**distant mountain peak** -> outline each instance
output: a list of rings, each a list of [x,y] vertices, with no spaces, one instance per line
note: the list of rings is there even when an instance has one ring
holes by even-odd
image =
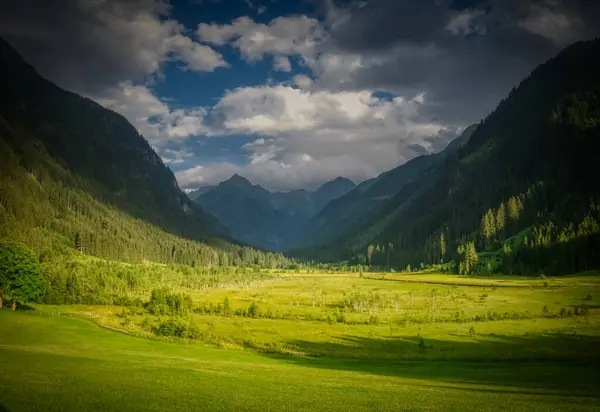
[[[320,192],[332,190],[338,190],[339,187],[343,191],[348,191],[352,189],[357,185],[349,179],[339,176],[334,179],[324,183],[315,192]]]
[[[232,184],[248,186],[252,186],[252,183],[247,179],[240,175],[236,173],[227,180],[221,183],[226,184]]]
[[[351,180],[345,177],[339,176],[337,177],[329,182],[329,183],[334,182],[348,182],[352,184],[355,184]]]

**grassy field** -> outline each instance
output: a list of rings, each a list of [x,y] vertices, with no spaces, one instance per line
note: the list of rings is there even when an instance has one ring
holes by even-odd
[[[159,338],[151,331],[166,318],[151,315],[142,309],[107,306],[35,306],[33,311],[14,312],[0,309],[0,403],[10,411],[89,410],[370,410],[486,411],[503,410],[559,411],[600,409],[599,379],[596,372],[600,362],[600,276],[592,274],[546,279],[506,277],[480,278],[445,275],[374,275],[281,274],[277,278],[261,282],[185,291],[193,296],[195,311],[184,321],[194,323],[202,332],[199,340]],[[231,303],[231,314],[224,316],[215,310],[226,299]],[[257,307],[254,317],[243,314],[252,303]],[[102,328],[97,324],[122,330],[129,335]]]

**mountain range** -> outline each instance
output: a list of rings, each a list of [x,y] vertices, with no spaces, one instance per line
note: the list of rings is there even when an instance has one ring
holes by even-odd
[[[281,254],[259,250],[288,251],[297,259],[392,269],[420,266],[467,273],[497,271],[523,273],[564,273],[600,267],[600,186],[596,171],[600,153],[600,40],[575,43],[533,71],[482,122],[468,127],[440,153],[418,157],[359,185],[340,177],[313,191],[271,192],[237,175],[218,185],[185,196],[172,173],[146,141],[126,119],[86,98],[61,89],[42,77],[9,45],[0,39],[0,236],[22,241],[43,255],[75,251],[117,260],[212,265],[254,265],[280,267],[295,264]]]
[[[355,184],[348,179],[339,177],[324,184],[314,191],[300,190],[285,192],[271,192],[259,185],[253,185],[245,178],[236,174],[229,179],[214,187],[202,188],[189,195],[207,211],[217,217],[233,237],[252,245],[271,250],[285,250],[295,243],[302,232],[305,224],[332,200],[344,195],[355,188]]]

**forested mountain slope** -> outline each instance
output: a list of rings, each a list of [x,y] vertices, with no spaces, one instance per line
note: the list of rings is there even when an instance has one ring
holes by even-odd
[[[416,157],[403,164],[372,179],[367,180],[345,195],[330,202],[320,213],[315,216],[303,230],[302,239],[299,245],[309,245],[318,242],[323,243],[353,230],[358,230],[374,215],[379,214],[381,209],[400,189],[414,180],[419,178],[429,169],[450,153],[454,152],[467,142],[478,125],[470,125],[440,153]]]
[[[158,225],[172,232],[194,239],[198,239],[220,230],[218,222],[189,200],[178,187],[174,176],[146,141],[127,120],[120,115],[104,108],[91,100],[63,90],[43,78],[29,65],[5,42],[0,39],[0,80],[2,92],[0,96],[0,114],[7,130],[3,138],[13,145],[22,144],[24,140],[36,141],[58,162],[67,169],[87,180],[92,181],[99,187],[106,201],[113,203],[133,215]]]
[[[325,247],[313,248],[313,257],[329,260],[344,258],[356,263],[403,268],[407,265],[435,265],[453,259],[465,266],[462,271],[482,270],[530,271],[545,270],[559,272],[582,270],[600,265],[598,254],[593,251],[598,248],[600,183],[595,171],[600,159],[600,40],[576,43],[564,50],[555,58],[537,68],[499,104],[498,108],[481,123],[463,147],[453,151],[418,177],[404,185],[395,196],[370,215],[359,228],[352,227]],[[494,257],[490,262],[483,253],[478,261],[476,250],[483,251]]]
[[[324,184],[315,191],[297,190],[286,192],[271,192],[258,185],[253,185],[246,179],[236,174],[226,181],[194,198],[203,208],[216,216],[226,227],[233,237],[253,245],[271,250],[284,250],[294,243],[308,220],[317,213],[331,200],[343,195],[355,187],[354,183],[347,179],[337,178]]]
[[[429,169],[450,153],[454,152],[467,142],[478,125],[470,125],[440,153],[416,157],[403,164],[376,177],[365,181],[358,185],[355,189],[332,201],[303,228],[301,237],[295,246],[299,248],[303,246],[318,244],[322,245],[344,234],[359,230],[375,215],[379,214],[393,196],[403,187],[414,180],[419,178]],[[300,254],[314,255],[310,249],[301,251]],[[325,255],[318,256],[321,258],[330,256],[325,248]]]
[[[378,212],[373,214],[359,229],[348,231],[328,247],[329,257],[344,257],[356,262],[396,267],[425,264],[438,264],[454,258],[462,265],[460,269],[466,274],[478,265],[475,249],[495,254],[493,263],[479,258],[479,265],[484,262],[488,271],[501,264],[506,271],[527,271],[545,270],[557,272],[583,270],[600,265],[598,249],[600,182],[597,176],[597,166],[600,162],[600,40],[576,43],[563,51],[558,56],[534,70],[477,128],[466,145],[418,178],[407,184]]]
[[[153,260],[161,262],[223,264],[264,261],[267,254],[235,245],[218,236],[226,233],[215,218],[207,214],[180,190],[173,175],[143,137],[121,116],[87,99],[61,89],[41,77],[5,41],[0,41],[0,235],[21,241],[44,253],[75,249],[91,255],[126,261]],[[271,261],[285,261],[283,256],[268,256]]]

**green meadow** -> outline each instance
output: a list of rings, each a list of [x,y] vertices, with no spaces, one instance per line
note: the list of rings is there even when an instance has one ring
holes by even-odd
[[[153,314],[147,306],[33,305],[20,311],[0,310],[0,404],[10,411],[199,410],[312,410],[535,411],[600,410],[600,382],[595,365],[600,365],[600,277],[596,272],[554,278],[485,277],[427,274],[340,274],[287,272],[250,282],[221,283],[199,288],[181,288],[175,291],[191,296],[190,310],[178,317]],[[157,332],[168,322],[176,322],[196,331],[188,336],[170,336]],[[151,299],[149,290],[142,299]]]

